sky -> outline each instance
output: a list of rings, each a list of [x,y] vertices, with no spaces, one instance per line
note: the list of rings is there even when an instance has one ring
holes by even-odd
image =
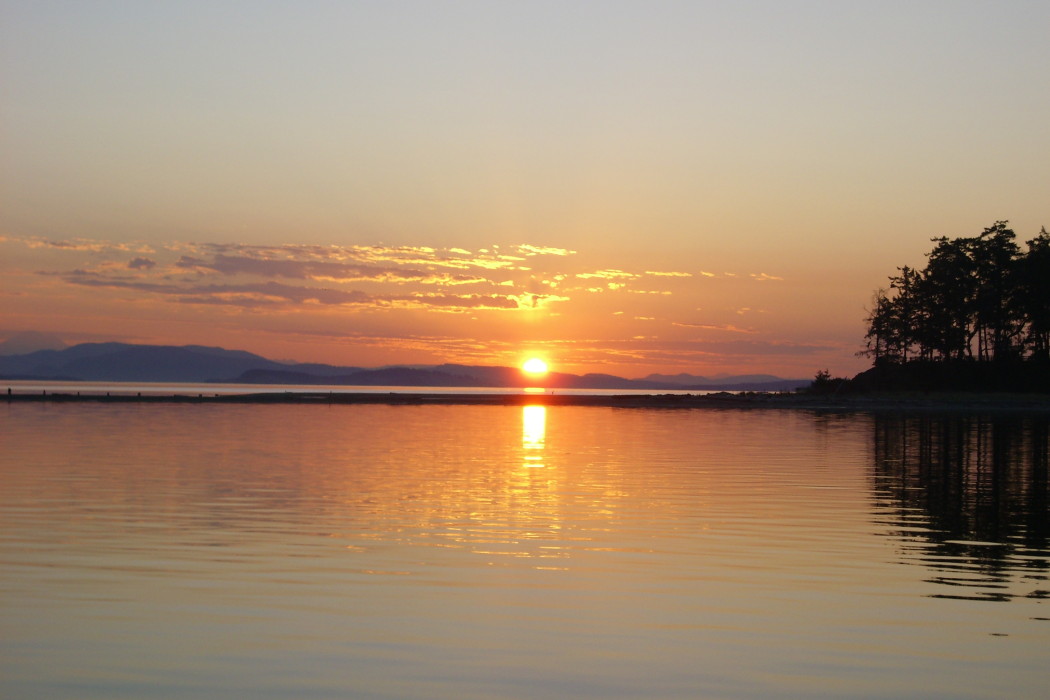
[[[0,0],[0,339],[25,331],[53,332],[68,343],[114,340],[133,343],[218,345],[279,359],[362,366],[444,363],[511,365],[538,354],[557,371],[622,375],[770,373],[793,378],[857,373],[871,364],[860,355],[871,296],[900,265],[922,266],[933,236],[972,236],[999,220],[1009,220],[1022,243],[1050,224],[1050,2],[813,2],[543,2],[100,1]]]

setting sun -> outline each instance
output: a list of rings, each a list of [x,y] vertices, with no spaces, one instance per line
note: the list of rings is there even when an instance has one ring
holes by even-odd
[[[542,375],[548,373],[548,366],[546,362],[539,358],[534,357],[527,360],[522,364],[521,369],[528,374],[537,375]]]

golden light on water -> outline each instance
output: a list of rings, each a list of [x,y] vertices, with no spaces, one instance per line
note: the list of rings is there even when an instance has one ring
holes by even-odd
[[[545,446],[546,414],[546,407],[541,405],[529,405],[522,408],[522,448],[524,452],[523,461],[523,466],[536,468],[545,466],[542,452]]]

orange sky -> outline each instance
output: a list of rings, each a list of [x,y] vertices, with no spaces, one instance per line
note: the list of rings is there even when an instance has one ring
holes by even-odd
[[[136,5],[101,1],[65,5],[25,3],[0,8],[0,339],[26,329],[55,333],[70,343],[92,340],[219,345],[286,359],[366,366],[399,363],[517,364],[527,354],[544,355],[555,370],[641,376],[651,372],[708,374],[765,372],[794,377],[859,372],[866,303],[898,265],[920,265],[934,235],[974,235],[998,219],[1009,219],[1023,242],[1048,223],[1045,164],[1050,151],[1050,50],[1041,30],[1050,25],[1049,6],[1040,2],[884,4],[800,3],[416,3],[183,3]]]

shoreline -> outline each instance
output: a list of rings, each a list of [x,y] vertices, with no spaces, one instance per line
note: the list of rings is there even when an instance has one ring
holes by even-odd
[[[1050,396],[1038,394],[875,394],[834,396],[749,392],[734,394],[728,392],[702,395],[684,394],[619,394],[597,395],[545,393],[528,394],[508,393],[477,394],[431,393],[339,393],[298,391],[294,392],[229,394],[184,394],[76,393],[47,391],[39,393],[7,393],[6,403],[136,403],[318,405],[406,405],[581,406],[625,408],[682,409],[798,409],[833,412],[1005,412],[1050,413]]]

